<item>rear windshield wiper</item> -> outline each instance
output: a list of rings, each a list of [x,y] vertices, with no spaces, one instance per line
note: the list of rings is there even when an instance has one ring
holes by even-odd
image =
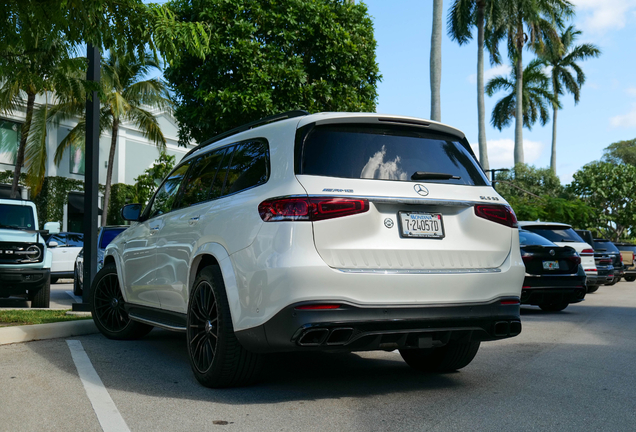
[[[427,180],[425,179],[434,180],[448,180],[450,179],[457,180],[461,179],[461,177],[446,173],[425,172],[421,171],[417,171],[411,176],[411,180]]]

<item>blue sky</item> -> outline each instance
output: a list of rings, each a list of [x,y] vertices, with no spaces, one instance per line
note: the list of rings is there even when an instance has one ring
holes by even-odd
[[[577,14],[571,23],[584,32],[577,43],[594,43],[603,51],[601,57],[581,63],[587,79],[582,89],[580,102],[575,106],[571,94],[562,98],[563,109],[558,112],[557,153],[557,172],[563,184],[570,182],[574,172],[587,163],[601,158],[605,147],[613,142],[636,138],[636,0],[573,0],[577,7]],[[373,19],[377,44],[377,59],[383,79],[378,88],[379,96],[376,112],[430,118],[430,97],[429,64],[432,12],[432,0],[364,0]],[[476,43],[460,46],[446,36],[446,16],[452,0],[444,0],[444,36],[442,45],[441,121],[463,130],[475,150],[477,145]],[[531,131],[524,128],[524,146],[526,163],[541,167],[549,167],[552,130],[551,119],[543,128],[538,122]],[[489,157],[491,168],[511,167],[513,162],[514,125],[500,132],[488,123],[486,132],[489,145]],[[505,64],[494,68],[487,61],[485,67],[486,80],[495,75],[508,73],[508,62],[506,57]],[[494,105],[503,95],[499,94],[486,99],[487,123]],[[524,50],[524,64],[534,58],[532,53]]]

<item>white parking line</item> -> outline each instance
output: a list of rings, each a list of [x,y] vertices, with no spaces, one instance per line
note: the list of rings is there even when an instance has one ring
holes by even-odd
[[[101,426],[104,432],[131,432],[117,408],[94,368],[80,341],[76,340],[66,340],[81,381],[83,385]]]

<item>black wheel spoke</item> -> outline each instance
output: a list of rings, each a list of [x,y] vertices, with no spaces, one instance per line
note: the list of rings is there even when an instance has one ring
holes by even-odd
[[[217,329],[218,315],[216,297],[212,286],[207,281],[203,281],[197,285],[193,294],[189,310],[188,341],[193,364],[201,373],[205,373],[212,365],[215,359],[218,336]]]
[[[103,327],[112,332],[119,332],[127,326],[130,320],[124,308],[124,301],[123,296],[119,287],[119,283],[116,273],[105,274],[95,285],[94,300],[94,307],[96,318]]]

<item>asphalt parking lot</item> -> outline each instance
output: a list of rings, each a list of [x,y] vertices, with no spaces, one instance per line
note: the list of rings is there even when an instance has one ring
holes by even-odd
[[[72,279],[61,279],[58,283],[49,285],[51,289],[50,302],[50,309],[71,309],[73,303],[82,301],[80,297],[75,297],[73,294],[73,283]],[[0,308],[29,308],[31,303],[24,298],[16,297],[10,297],[8,298],[0,298]]]
[[[352,354],[270,355],[260,384],[252,387],[217,391],[202,387],[193,379],[188,362],[184,335],[156,329],[142,340],[129,342],[111,341],[98,334],[72,338],[80,342],[124,423],[123,430],[114,423],[100,422],[80,378],[67,340],[61,339],[0,346],[0,431],[38,430],[71,431],[109,430],[154,431],[217,430],[302,431],[387,430],[450,431],[483,430],[633,431],[636,423],[636,375],[633,367],[636,360],[636,283],[621,282],[612,287],[603,287],[581,304],[571,306],[561,313],[547,313],[533,307],[522,307],[523,333],[516,338],[483,344],[474,362],[460,372],[441,375],[422,375],[409,369],[396,351]]]

